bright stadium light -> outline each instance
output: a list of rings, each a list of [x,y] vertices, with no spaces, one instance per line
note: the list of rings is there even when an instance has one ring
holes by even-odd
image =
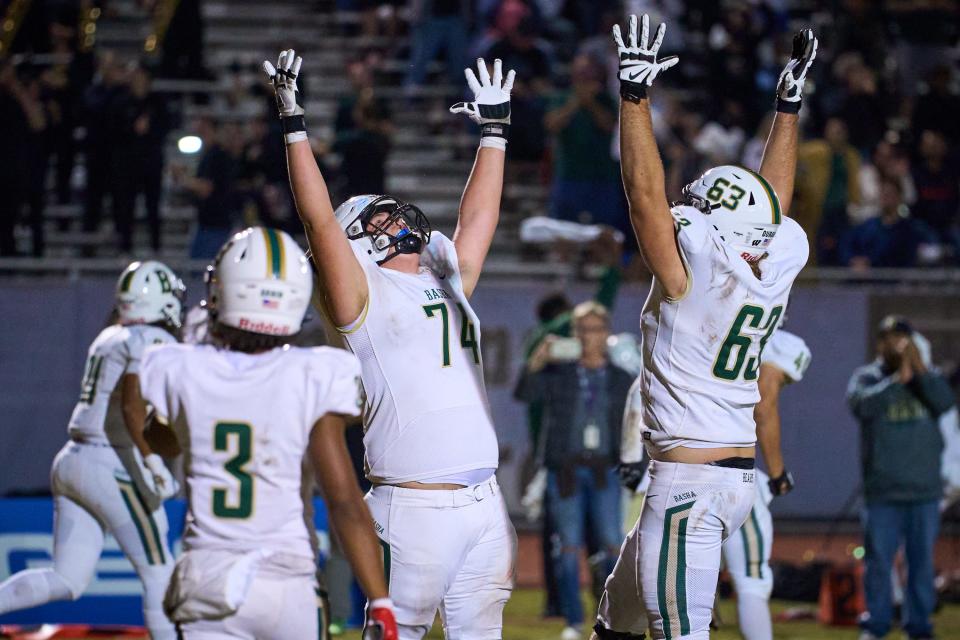
[[[190,135],[179,138],[177,145],[180,152],[186,154],[194,154],[200,151],[202,147],[202,140],[198,136]]]

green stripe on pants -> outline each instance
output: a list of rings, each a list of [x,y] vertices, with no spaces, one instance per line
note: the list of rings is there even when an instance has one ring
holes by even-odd
[[[761,531],[756,516],[755,510],[752,509],[748,518],[741,527],[740,531],[744,549],[745,565],[745,572],[748,577],[762,579],[763,540]]]
[[[694,504],[691,502],[665,510],[664,519],[664,528],[661,544],[657,578],[658,594],[658,606],[662,621],[664,637],[668,640],[674,637],[688,634],[690,626],[687,610],[686,585],[686,538],[688,518]]]
[[[763,569],[764,545],[763,537],[761,528],[760,528],[755,509],[752,509],[750,515],[750,519],[752,527],[755,533],[756,543],[756,570],[757,578],[763,579]]]
[[[136,528],[145,552],[148,564],[152,565],[163,564],[162,548],[157,543],[158,538],[147,538],[146,526],[152,526],[156,530],[149,511],[143,507],[131,482],[117,477],[120,494]]]
[[[389,544],[378,538],[381,547],[383,552],[383,559],[385,580],[389,590],[391,563],[391,552]]]
[[[147,517],[152,535],[152,539],[156,547],[159,557],[159,564],[164,564],[166,561],[163,550],[164,548],[158,528],[151,511],[142,495],[135,485],[132,486],[135,496]]]

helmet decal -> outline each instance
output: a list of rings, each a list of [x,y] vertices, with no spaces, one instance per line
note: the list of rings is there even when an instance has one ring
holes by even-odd
[[[116,288],[116,310],[119,321],[123,324],[146,324],[160,322],[178,329],[182,324],[184,309],[184,298],[185,288],[180,278],[166,265],[157,261],[148,260],[143,262],[137,261],[130,264],[119,277]]]

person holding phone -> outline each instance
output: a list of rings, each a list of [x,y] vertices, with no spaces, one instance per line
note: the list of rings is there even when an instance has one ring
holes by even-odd
[[[517,391],[518,398],[526,402],[540,402],[544,408],[541,435],[547,478],[546,498],[550,503],[549,515],[559,540],[552,556],[559,589],[560,609],[567,623],[561,638],[581,638],[584,617],[579,588],[579,555],[585,541],[585,520],[593,528],[592,535],[600,547],[608,573],[612,568],[621,539],[620,493],[616,467],[619,457],[620,429],[623,409],[633,376],[611,363],[607,353],[607,339],[610,334],[608,310],[603,305],[589,300],[573,309],[573,338],[547,336],[530,357]]]
[[[936,368],[929,366],[918,347],[917,334],[907,318],[887,315],[877,328],[876,359],[853,372],[847,391],[847,404],[860,426],[864,504],[863,518],[865,558],[864,590],[867,610],[860,619],[861,640],[874,640],[885,637],[892,627],[893,612],[891,571],[899,548],[903,547],[908,571],[906,598],[901,624],[905,637],[921,640],[934,637],[932,616],[936,602],[934,556],[940,518],[939,504],[942,498],[941,455],[944,445],[938,419],[957,404],[949,384]]]

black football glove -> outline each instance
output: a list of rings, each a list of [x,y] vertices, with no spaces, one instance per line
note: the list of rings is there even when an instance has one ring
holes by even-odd
[[[779,477],[768,479],[768,486],[773,496],[782,496],[792,491],[794,487],[794,483],[792,475],[789,471],[785,470]]]
[[[804,29],[794,35],[791,58],[782,72],[778,81],[776,107],[777,111],[796,114],[800,109],[802,101],[802,91],[807,72],[816,56],[818,41],[811,29]]]
[[[635,492],[643,477],[646,466],[643,462],[636,462],[632,463],[620,463],[617,468],[619,479],[622,486],[633,492]]]

